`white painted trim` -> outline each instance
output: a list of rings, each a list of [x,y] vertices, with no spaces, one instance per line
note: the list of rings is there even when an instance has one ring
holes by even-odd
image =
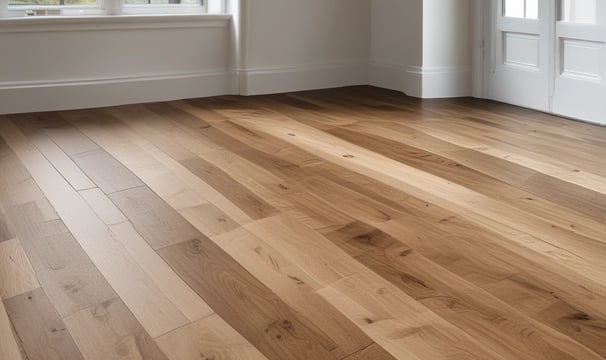
[[[107,78],[76,80],[64,82],[41,82],[37,83],[29,82],[2,83],[0,89],[0,108],[2,114],[29,112],[62,110],[84,108],[91,108],[136,103],[173,100],[231,94],[237,94],[237,78],[235,72],[227,70],[184,74],[169,74],[138,77]]]
[[[410,96],[424,98],[461,97],[471,95],[471,69],[467,68],[447,67],[402,66],[397,64],[382,63],[373,61],[370,65],[370,84],[376,86],[404,92]]]
[[[490,39],[488,38],[490,26],[490,4],[483,0],[473,0],[473,35],[472,74],[472,96],[478,98],[483,98],[487,97],[487,67],[490,56]]]
[[[254,95],[308,90],[368,84],[368,62],[363,62],[355,61],[353,62],[348,62],[328,64],[313,64],[293,66],[241,69],[239,72],[240,93],[243,95]]]
[[[422,77],[422,87],[421,98],[439,98],[462,97],[470,96],[472,91],[471,76],[471,68],[447,67],[427,67],[409,66],[408,73],[413,75],[409,77]]]
[[[8,18],[0,19],[0,33],[52,32],[65,31],[81,31],[139,29],[178,28],[194,28],[227,27],[233,16],[225,14],[187,14],[157,15],[112,15],[108,16],[52,17],[36,17]]]

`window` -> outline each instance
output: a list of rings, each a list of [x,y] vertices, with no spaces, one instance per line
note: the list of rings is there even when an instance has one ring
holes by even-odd
[[[9,0],[8,6],[25,6],[30,5],[35,6],[58,5],[58,6],[65,5],[90,5],[98,3],[96,0]]]
[[[176,14],[187,13],[194,14],[207,12],[207,0],[4,0],[0,0],[0,17],[6,16],[11,17],[58,15],[74,15],[78,16],[87,15],[116,15],[125,14],[129,15],[144,14]],[[209,0],[212,5],[212,13],[222,13],[225,9],[224,0]]]
[[[201,5],[200,0],[125,0],[125,5],[159,5],[157,4],[164,5],[172,4],[181,5],[179,4],[188,5],[194,5],[198,6]]]
[[[531,19],[538,19],[539,7],[539,0],[504,0],[504,16],[509,17]]]
[[[559,21],[568,22],[594,24],[596,23],[597,8],[597,4],[596,0],[560,0],[560,12]]]

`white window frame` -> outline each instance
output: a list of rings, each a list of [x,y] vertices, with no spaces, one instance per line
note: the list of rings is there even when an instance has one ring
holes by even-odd
[[[203,14],[210,13],[217,14],[226,12],[226,0],[201,0],[201,5],[191,4],[125,4],[125,0],[97,0],[97,4],[85,5],[8,5],[9,0],[0,0],[0,18],[41,17],[79,17],[107,15],[153,15],[196,14]],[[26,16],[28,10],[42,13],[34,16]]]

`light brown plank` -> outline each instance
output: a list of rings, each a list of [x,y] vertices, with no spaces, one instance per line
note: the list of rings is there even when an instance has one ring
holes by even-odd
[[[210,240],[200,234],[201,238],[166,247],[158,251],[161,255],[186,282],[210,305],[213,310],[264,354],[269,359],[336,359],[329,351],[336,346],[323,334],[319,328],[311,329],[279,298],[269,289],[262,284]]]
[[[189,360],[193,359],[214,360],[266,360],[267,358],[262,354],[239,334],[216,315],[211,315],[157,338],[156,340],[162,350],[168,355],[171,360]]]
[[[34,202],[14,207],[9,210],[10,219],[40,283],[44,288],[47,295],[61,316],[65,316],[71,313],[112,298],[116,296],[114,291],[101,274],[75,239],[68,231],[63,222],[59,220],[48,222],[44,220],[42,215]]]
[[[14,236],[13,232],[8,223],[5,215],[1,207],[0,208],[0,243],[4,241],[10,240],[14,238]]]
[[[78,154],[71,157],[74,161],[82,170],[104,193],[108,194],[141,186],[144,184],[129,170],[113,158],[106,152],[100,149],[96,149],[90,151]]]
[[[20,294],[34,290],[40,286],[29,261],[20,243],[16,238],[5,242],[0,242],[0,299],[7,299]]]
[[[199,233],[192,225],[185,220],[147,187],[139,187],[128,190],[117,192],[109,196],[112,202],[130,219],[137,230],[149,243],[154,249],[158,249],[167,246],[196,238]]]
[[[13,360],[22,360],[24,357],[21,352],[21,348],[17,342],[13,328],[3,303],[4,302],[0,301],[0,359]]]
[[[152,337],[158,336],[185,324],[189,321],[179,310],[162,292],[154,282],[141,268],[121,244],[113,239],[106,224],[102,222],[84,200],[78,194],[28,141],[16,128],[7,122],[0,122],[0,133],[10,144],[39,185],[46,196],[56,209],[69,230],[113,288]]]
[[[141,326],[121,300],[117,299],[111,299],[102,303],[75,313],[64,319],[67,328],[73,336],[75,341],[85,358],[89,360],[126,359],[138,359],[163,360],[167,358],[150,336]]]
[[[15,328],[28,359],[33,360],[73,360],[84,359],[77,347],[72,337],[41,288],[3,301],[7,312]]]

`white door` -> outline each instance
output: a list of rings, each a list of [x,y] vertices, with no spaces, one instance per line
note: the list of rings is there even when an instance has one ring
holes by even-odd
[[[555,38],[556,51],[555,82],[552,112],[559,114],[600,123],[606,124],[606,0],[560,0],[558,18],[556,25]]]
[[[552,37],[550,25],[553,21],[553,0],[491,0],[491,13],[494,17],[493,22],[491,67],[488,82],[489,97],[496,100],[522,106],[545,111],[549,111],[550,105],[550,71],[553,67],[552,58],[549,54],[553,49],[552,43],[548,40]]]

